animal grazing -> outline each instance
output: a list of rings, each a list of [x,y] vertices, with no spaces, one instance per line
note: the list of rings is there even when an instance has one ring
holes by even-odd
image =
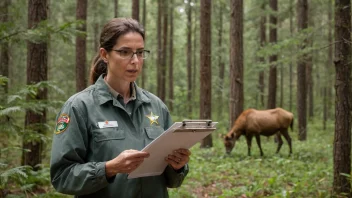
[[[237,140],[239,139],[241,135],[245,135],[248,148],[248,155],[252,154],[251,153],[251,144],[253,136],[255,136],[257,144],[260,150],[260,155],[263,156],[263,152],[261,146],[260,135],[267,136],[271,136],[275,134],[278,141],[278,145],[276,153],[278,153],[283,143],[281,136],[282,134],[288,143],[289,147],[289,153],[292,154],[291,138],[288,133],[288,129],[290,126],[293,131],[293,124],[294,118],[292,113],[280,108],[275,109],[263,110],[250,109],[244,110],[236,120],[231,130],[225,135],[224,140],[224,144],[226,149],[226,153],[230,153],[234,147]]]

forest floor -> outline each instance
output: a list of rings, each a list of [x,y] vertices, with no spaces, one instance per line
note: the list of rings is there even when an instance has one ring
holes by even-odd
[[[252,143],[251,156],[247,156],[247,145],[244,137],[240,138],[231,154],[227,155],[222,141],[221,134],[227,133],[219,129],[213,133],[213,139],[214,147],[207,149],[200,149],[198,144],[191,148],[192,154],[190,162],[190,171],[181,187],[177,189],[169,189],[170,197],[194,197],[199,198],[210,197],[229,198],[286,197],[310,197],[314,198],[325,197],[332,197],[331,192],[333,180],[333,149],[334,127],[332,122],[326,130],[322,130],[322,124],[310,122],[306,141],[298,141],[298,133],[297,128],[289,132],[292,139],[293,154],[289,156],[289,151],[287,142],[283,139],[284,143],[279,154],[275,154],[277,143],[274,142],[274,138],[261,137],[261,139],[264,156],[261,157],[254,137]]]
[[[303,197],[321,198],[332,197],[331,192],[333,180],[333,148],[334,126],[332,121],[326,130],[322,130],[322,124],[317,121],[308,123],[307,141],[297,141],[298,134],[297,127],[289,133],[292,139],[293,155],[288,155],[289,151],[287,142],[283,139],[284,143],[279,154],[275,154],[277,143],[274,142],[274,138],[260,137],[264,154],[262,158],[254,138],[252,142],[252,155],[247,157],[247,145],[244,137],[240,138],[231,154],[226,154],[221,135],[227,133],[221,125],[213,134],[213,148],[201,149],[198,144],[191,148],[192,153],[190,163],[189,161],[190,170],[181,187],[174,189],[169,189],[169,194],[171,198],[208,198],[212,197],[227,198],[247,198],[270,197],[290,198]],[[12,191],[7,191],[4,193],[10,193],[5,197],[68,197],[56,192],[50,185],[49,167],[47,165],[37,172],[32,171],[30,175],[25,178],[18,177],[17,184],[21,183],[20,188],[11,188],[18,190]],[[2,181],[1,185],[6,184],[10,187],[11,183],[5,183]],[[48,153],[51,148],[47,147]],[[7,157],[16,157],[11,155]],[[37,189],[35,186],[41,186]],[[46,159],[48,162],[48,155]]]

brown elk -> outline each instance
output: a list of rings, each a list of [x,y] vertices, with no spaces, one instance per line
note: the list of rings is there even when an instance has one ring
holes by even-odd
[[[255,136],[257,144],[260,150],[260,155],[263,156],[263,152],[261,146],[260,135],[267,136],[271,136],[275,134],[278,141],[278,145],[276,153],[278,153],[283,143],[281,136],[282,134],[288,143],[290,155],[292,153],[291,138],[288,133],[288,129],[290,126],[292,131],[293,127],[293,122],[294,118],[292,113],[285,110],[281,108],[275,108],[277,109],[263,110],[248,109],[241,113],[239,117],[236,120],[231,130],[226,134],[224,138],[224,142],[226,150],[226,153],[230,153],[234,147],[236,142],[243,134],[246,138],[248,149],[248,155],[252,154],[251,153],[251,144],[253,136]]]

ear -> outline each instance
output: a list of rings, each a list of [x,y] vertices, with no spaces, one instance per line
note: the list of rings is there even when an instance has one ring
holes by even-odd
[[[106,63],[108,63],[109,54],[108,53],[104,48],[100,48],[99,51],[101,59]]]

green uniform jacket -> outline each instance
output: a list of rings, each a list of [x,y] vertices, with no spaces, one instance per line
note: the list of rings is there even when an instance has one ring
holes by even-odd
[[[141,150],[153,140],[171,126],[172,122],[169,112],[165,104],[158,98],[154,95],[136,86],[136,100],[134,100],[134,108],[129,113],[126,109],[118,100],[113,97],[101,75],[95,84],[69,98],[58,115],[57,119],[57,123],[53,140],[51,158],[51,181],[56,190],[62,193],[74,195],[77,197],[91,197],[98,198],[119,197],[123,198],[128,197],[168,197],[167,187],[173,188],[180,186],[188,172],[188,168],[187,164],[181,171],[176,172],[168,165],[163,174],[156,176],[146,177],[131,179],[127,179],[128,174],[117,174],[115,177],[107,179],[105,172],[105,162],[116,157],[123,151],[129,149]],[[152,115],[158,116],[156,122],[151,122],[147,115]]]

